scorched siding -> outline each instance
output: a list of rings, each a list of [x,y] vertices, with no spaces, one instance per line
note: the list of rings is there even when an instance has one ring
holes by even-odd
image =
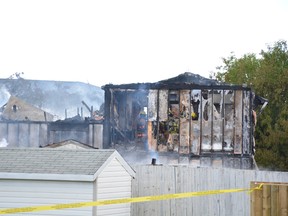
[[[97,200],[130,198],[132,193],[131,190],[131,182],[132,178],[129,174],[115,157],[106,167],[101,173],[97,179]],[[97,216],[101,215],[112,215],[119,216],[123,215],[127,216],[130,215],[130,204],[113,205],[101,206],[97,207]]]
[[[46,181],[24,180],[0,180],[0,209],[23,207],[35,206],[40,205],[51,205],[63,203],[73,203],[78,202],[93,201],[93,186],[92,182],[78,182],[56,181]],[[72,208],[63,210],[43,211],[35,212],[21,213],[21,215],[36,215],[40,216],[49,215],[55,215],[59,216],[63,215],[67,215],[71,216],[76,215],[84,215],[82,216],[92,215],[92,207],[87,207],[83,208]]]

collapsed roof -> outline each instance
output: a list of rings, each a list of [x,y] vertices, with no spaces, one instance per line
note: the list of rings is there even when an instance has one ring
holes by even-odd
[[[196,74],[189,72],[185,72],[175,77],[160,81],[152,83],[139,83],[123,84],[117,85],[109,84],[102,86],[102,90],[109,89],[144,89],[142,90],[149,89],[162,89],[166,88],[173,89],[179,89],[196,88],[200,89],[203,88],[207,88],[207,86],[211,86],[215,89],[221,89],[225,86],[225,89],[245,89],[250,90],[250,88],[244,85],[243,86],[223,83],[216,80],[203,77],[197,74]],[[181,84],[181,86],[178,85]]]
[[[251,88],[246,86],[245,84],[241,85],[230,84],[226,83],[220,82],[214,79],[210,79],[190,72],[185,72],[177,76],[167,79],[152,83],[139,83],[123,84],[117,85],[109,84],[102,86],[102,90],[109,89],[132,89],[137,90],[137,89],[141,90],[154,89],[164,89],[169,87],[169,89],[186,89],[187,87],[192,88],[196,88],[200,89],[210,87],[214,89],[232,89],[251,90]],[[258,114],[260,114],[266,106],[268,104],[268,100],[264,98],[254,94],[253,105],[254,109],[260,110]],[[181,86],[178,85],[181,84]]]
[[[200,76],[200,75],[189,72],[185,72],[175,77],[160,81],[158,83],[168,84],[179,83],[184,83],[198,85],[220,85],[221,83],[216,80],[212,79],[210,79]]]

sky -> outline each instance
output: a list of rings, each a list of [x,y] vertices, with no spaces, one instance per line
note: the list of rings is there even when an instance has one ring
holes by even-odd
[[[222,58],[230,56],[232,51],[237,58],[249,53],[258,53],[279,40],[288,40],[288,0],[282,0],[177,0],[67,0],[0,0],[0,78],[7,78],[16,72],[23,73],[21,78],[40,80],[77,81],[99,86],[110,84],[117,84],[153,82],[174,77],[185,72],[190,72],[206,77],[212,72],[216,72],[216,67],[222,65]]]

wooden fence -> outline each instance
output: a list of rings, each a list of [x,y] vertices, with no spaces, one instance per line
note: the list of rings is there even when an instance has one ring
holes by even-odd
[[[200,168],[183,165],[138,165],[133,167],[136,172],[136,176],[132,184],[132,196],[136,197],[177,193],[229,189],[233,189],[238,188],[249,189],[251,182],[258,181],[263,182],[279,182],[288,183],[288,172],[277,172],[250,170],[221,168],[212,168],[206,167]],[[137,216],[224,216],[246,216],[250,215],[250,198],[251,194],[247,192],[236,192],[229,193],[199,196],[188,198],[174,199],[137,203],[132,203],[132,215]]]
[[[288,216],[288,183],[284,183],[258,182],[251,182],[251,187],[258,186],[263,183],[262,189],[263,188],[262,190],[255,190],[251,195],[251,216]]]

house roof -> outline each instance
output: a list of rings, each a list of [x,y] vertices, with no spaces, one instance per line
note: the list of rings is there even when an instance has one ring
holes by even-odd
[[[129,165],[115,149],[79,149],[75,150],[51,148],[0,148],[0,156],[1,160],[0,167],[0,179],[22,179],[45,180],[88,181],[94,181],[107,165],[108,165],[115,157],[131,176],[134,177],[135,173]]]
[[[210,79],[206,78],[201,76],[200,75],[189,72],[184,72],[186,73],[179,74],[178,76],[174,77],[164,80],[158,81],[161,83],[169,84],[172,83],[186,83],[198,85],[209,85],[207,86],[214,85],[219,85],[224,84],[217,81],[218,80]]]
[[[11,95],[5,107],[2,116],[5,119],[9,120],[26,121],[26,120],[33,121],[53,121],[54,116],[51,114],[45,111],[30,104],[19,98]]]

